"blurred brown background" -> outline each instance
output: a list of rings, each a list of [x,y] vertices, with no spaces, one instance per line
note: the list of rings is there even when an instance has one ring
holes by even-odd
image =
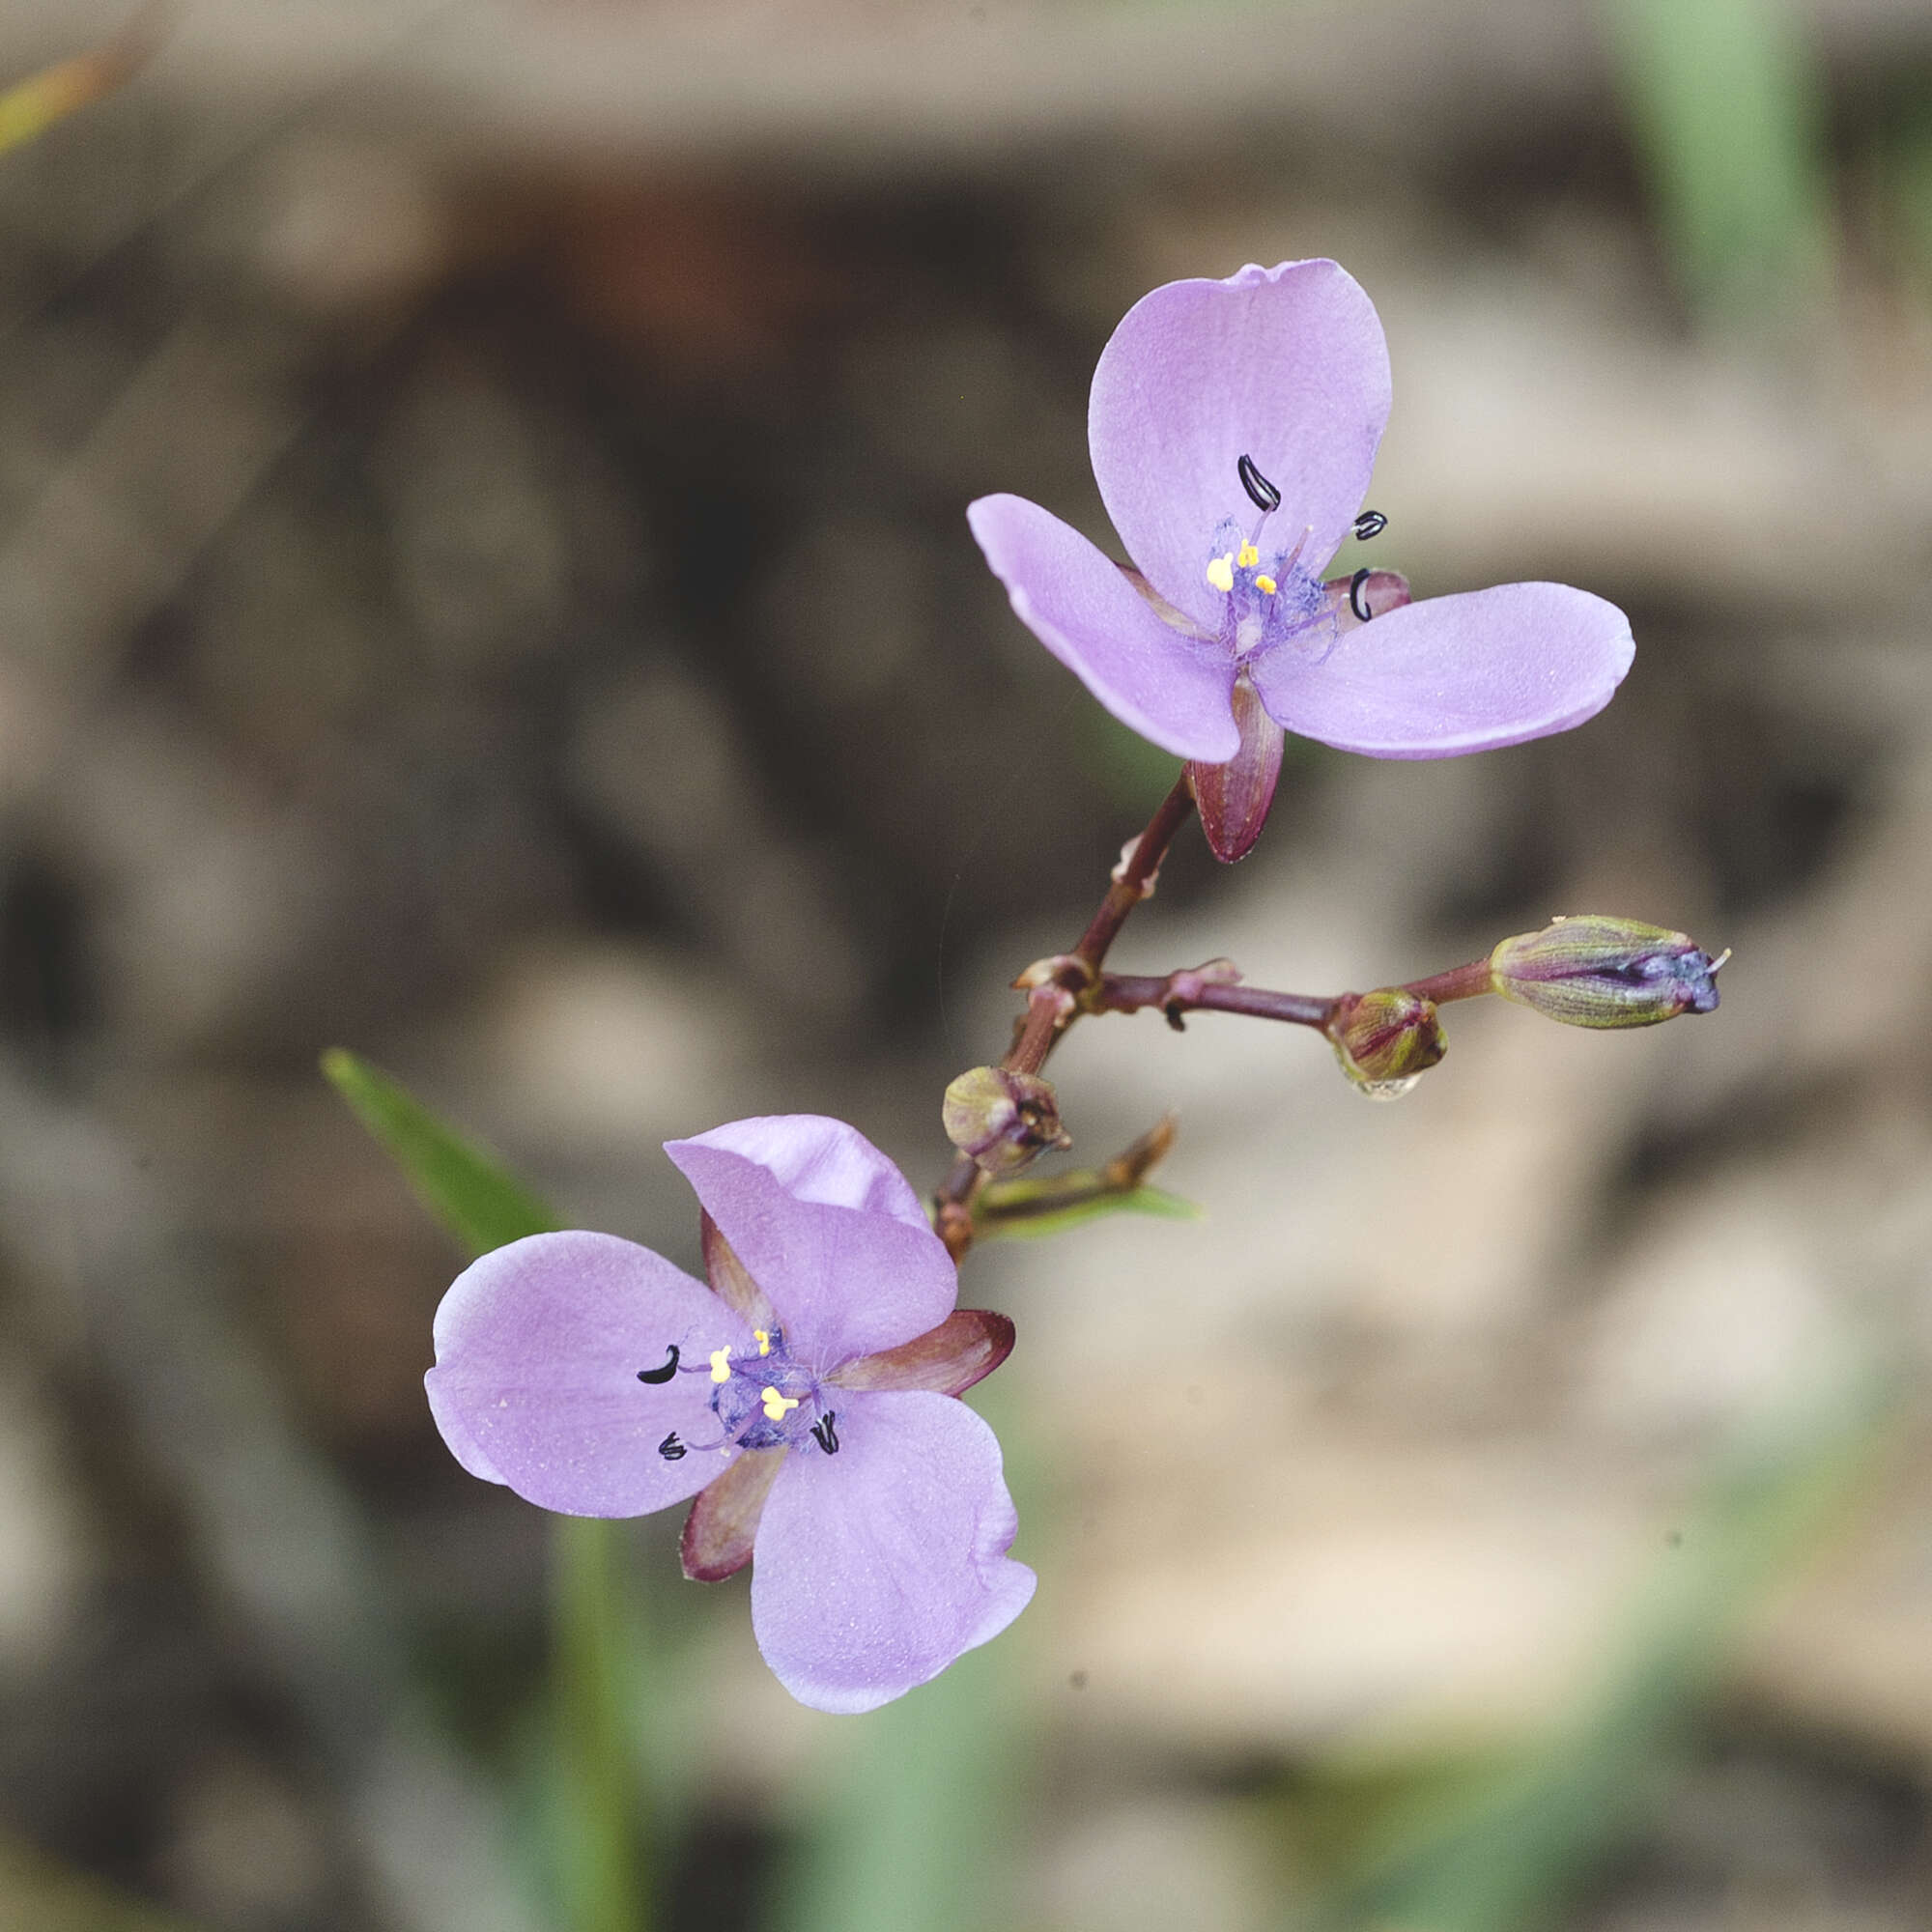
[[[1201,1017],[1179,1039],[1149,1016],[1084,1027],[1055,1069],[1082,1154],[1106,1153],[1174,1106],[1182,1140],[1162,1179],[1208,1211],[977,1252],[963,1293],[1020,1320],[1023,1348],[984,1395],[1008,1443],[1038,1603],[977,1667],[1014,1717],[954,1759],[938,1693],[896,1733],[796,1711],[756,1664],[741,1587],[678,1583],[672,1520],[638,1526],[642,1747],[657,1771],[663,1924],[1252,1930],[1331,1884],[1338,1789],[1538,1735],[1601,1675],[1632,1592],[1682,1549],[1705,1473],[1748,1422],[1863,1351],[1898,1372],[1878,1459],[1824,1537],[1722,1601],[1746,1622],[1677,1724],[1673,1778],[1548,1913],[1605,1932],[1899,1932],[1932,1920],[1932,1526],[1923,1450],[1932,883],[1932,14],[1906,0],[1611,6],[838,0],[183,0],[138,78],[0,162],[0,1923],[284,1932],[548,1924],[528,1713],[542,1655],[543,1520],[450,1462],[420,1400],[432,1311],[458,1259],[315,1072],[325,1045],[362,1050],[501,1150],[569,1215],[696,1261],[696,1215],[656,1143],[752,1112],[845,1116],[926,1185],[944,1170],[940,1088],[1003,1043],[1013,970],[1071,940],[1172,770],[1104,718],[1013,619],[965,530],[971,497],[1018,490],[1111,542],[1085,462],[1085,384],[1113,322],[1159,280],[1330,253],[1379,304],[1396,370],[1373,554],[1429,594],[1520,577],[1577,582],[1631,611],[1637,665],[1610,711],[1571,736],[1466,762],[1385,766],[1295,747],[1261,850],[1231,874],[1185,839],[1116,962],[1152,972],[1229,952],[1258,982],[1323,992],[1434,971],[1562,910],[1628,912],[1736,949],[1719,1016],[1626,1037],[1570,1035],[1517,1009],[1454,1009],[1451,1058],[1396,1109],[1364,1106],[1313,1038]],[[99,42],[126,16],[92,0],[0,5],[0,80]],[[865,1852],[828,1793],[866,1790],[863,1752],[955,1779]]]

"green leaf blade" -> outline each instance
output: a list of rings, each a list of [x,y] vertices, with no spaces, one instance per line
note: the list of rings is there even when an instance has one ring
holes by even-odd
[[[1127,1212],[1173,1220],[1189,1221],[1205,1219],[1205,1210],[1195,1203],[1161,1189],[1144,1185],[1130,1190],[1095,1194],[1060,1205],[1043,1202],[1039,1207],[1022,1206],[1003,1213],[997,1208],[977,1222],[979,1238],[1033,1238],[1065,1233],[1104,1215]]]
[[[473,1253],[481,1253],[527,1236],[555,1230],[559,1223],[548,1208],[517,1180],[496,1156],[448,1127],[396,1081],[344,1048],[330,1048],[322,1055],[322,1070],[366,1128],[401,1169],[426,1208]]]

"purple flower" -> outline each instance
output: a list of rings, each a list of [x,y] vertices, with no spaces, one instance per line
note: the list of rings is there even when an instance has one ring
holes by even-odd
[[[455,1281],[437,1313],[429,1402],[446,1443],[467,1469],[551,1510],[601,1518],[641,1515],[696,1496],[682,1537],[686,1575],[714,1581],[755,1560],[751,1594],[753,1629],[766,1662],[799,1701],[831,1712],[863,1712],[896,1697],[1004,1630],[1032,1598],[1035,1574],[1006,1555],[1018,1526],[992,1430],[955,1398],[1006,1358],[1014,1331],[1004,1316],[955,1309],[955,1268],[901,1173],[852,1127],[818,1116],[746,1119],[666,1148],[700,1198],[708,1290],[652,1251],[600,1233],[533,1236],[481,1257]]]
[[[1019,616],[1118,719],[1191,764],[1205,821],[1219,857],[1239,857],[1258,836],[1280,763],[1282,727],[1348,751],[1395,759],[1446,756],[1514,744],[1578,724],[1605,706],[1634,654],[1627,617],[1605,600],[1566,586],[1530,582],[1411,604],[1406,581],[1391,571],[1322,582],[1321,572],[1357,518],[1390,404],[1389,363],[1379,321],[1362,289],[1333,261],[1310,260],[1157,287],[1129,310],[1100,355],[1090,397],[1090,450],[1101,497],[1137,569],[1121,570],[1077,532],[1034,503],[1007,494],[972,503],[969,524]],[[1361,520],[1365,534],[1383,521],[1370,511]]]

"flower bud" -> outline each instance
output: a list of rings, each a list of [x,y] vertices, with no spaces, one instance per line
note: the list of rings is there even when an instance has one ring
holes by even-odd
[[[1490,955],[1493,990],[1558,1021],[1594,1029],[1652,1025],[1686,1012],[1709,1012],[1719,1005],[1714,975],[1729,956],[1728,951],[1713,959],[1684,934],[1631,920],[1596,915],[1558,918],[1539,932],[1504,939]]]
[[[1447,1047],[1434,1002],[1401,988],[1386,988],[1360,995],[1349,994],[1338,1000],[1325,1029],[1345,1072],[1367,1096],[1392,1099],[1408,1091],[1422,1072],[1441,1060]]]
[[[1037,1076],[991,1066],[980,1066],[958,1076],[947,1087],[942,1119],[951,1141],[989,1175],[1002,1176],[1017,1173],[1044,1150],[1069,1148],[1071,1141],[1061,1125],[1053,1086]]]

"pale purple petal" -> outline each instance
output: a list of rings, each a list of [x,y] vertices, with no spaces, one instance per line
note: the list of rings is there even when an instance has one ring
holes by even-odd
[[[921,1203],[897,1168],[852,1127],[829,1118],[801,1115],[758,1118],[734,1122],[691,1139],[667,1143],[666,1151],[693,1185],[702,1206],[777,1313],[791,1352],[821,1370],[913,1340],[943,1321],[956,1299],[955,1265],[930,1226]]]
[[[533,1236],[487,1253],[460,1275],[441,1300],[435,1321],[436,1365],[425,1378],[432,1411],[450,1449],[470,1473],[504,1484],[541,1508],[604,1518],[640,1515],[681,1500],[711,1482],[739,1451],[692,1448],[681,1460],[666,1460],[658,1446],[673,1432],[688,1444],[707,1444],[719,1435],[708,1375],[676,1373],[664,1384],[641,1383],[638,1372],[661,1370],[674,1345],[685,1362],[701,1368],[710,1350],[755,1348],[749,1331],[710,1291],[651,1251],[605,1234],[571,1232]]]
[[[1002,1632],[1033,1597],[1034,1572],[1006,1555],[1016,1531],[1016,1514],[1003,1479],[1000,1449],[989,1427],[964,1404],[935,1393],[854,1393],[838,1407],[839,1453],[793,1452],[772,1489],[756,1534],[752,1598],[753,1626],[765,1661],[788,1690],[807,1706],[838,1714],[869,1711],[940,1673],[960,1655]]]
[[[1233,756],[1239,743],[1229,701],[1234,680],[1233,653],[1215,643],[1187,637],[1166,624],[1122,570],[1075,530],[1040,507],[1013,495],[980,497],[968,507],[968,522],[991,567],[1008,588],[1014,611],[1058,659],[1076,674],[1114,716],[1150,741],[1180,757],[1221,761]]]
[[[1296,655],[1291,646],[1268,653],[1252,669],[1269,714],[1290,730],[1359,753],[1398,759],[1447,756],[1511,745],[1575,726],[1605,707],[1634,654],[1629,622],[1621,610],[1591,594],[1559,584],[1531,582],[1408,604],[1341,635],[1325,661]]]
[[[1089,432],[1094,471],[1109,514],[1132,559],[1167,600],[1215,633],[1224,604],[1204,578],[1216,527],[1227,517],[1247,528],[1260,514],[1238,480],[1237,462],[1245,453],[1282,495],[1265,528],[1264,547],[1287,550],[1307,529],[1299,567],[1316,576],[1345,536],[1368,485],[1390,403],[1390,371],[1381,327],[1367,296],[1348,273],[1331,261],[1311,260],[1265,270],[1251,265],[1226,280],[1182,280],[1152,290],[1126,314],[1101,355],[1091,391]]]

